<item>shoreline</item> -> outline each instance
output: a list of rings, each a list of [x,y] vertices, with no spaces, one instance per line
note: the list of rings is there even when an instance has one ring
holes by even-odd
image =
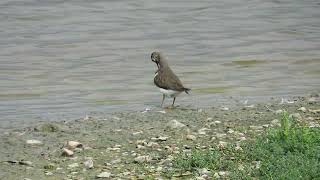
[[[185,150],[196,149],[207,149],[213,146],[224,146],[230,143],[239,143],[256,137],[267,129],[278,126],[280,110],[285,110],[300,121],[311,127],[320,127],[319,111],[314,111],[320,109],[319,95],[313,95],[304,97],[294,97],[289,101],[284,101],[281,105],[277,100],[255,104],[235,104],[229,107],[215,107],[199,109],[179,108],[161,110],[161,109],[137,112],[113,113],[103,118],[88,117],[81,119],[64,122],[57,122],[39,123],[29,127],[5,131],[0,136],[0,178],[15,179],[94,179],[102,173],[106,178],[133,179],[143,179],[148,176],[161,179],[168,169],[172,168],[172,161],[174,156]],[[73,155],[62,156],[63,148],[71,150]],[[67,145],[69,141],[75,141],[81,144],[77,147],[71,147]]]

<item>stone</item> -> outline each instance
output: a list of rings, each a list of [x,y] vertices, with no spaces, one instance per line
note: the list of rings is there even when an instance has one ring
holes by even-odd
[[[160,136],[155,139],[157,141],[165,141],[170,137],[164,136]]]
[[[294,120],[301,121],[302,120],[302,116],[298,113],[292,113],[294,114],[290,114],[289,117],[293,118]]]
[[[228,111],[230,109],[227,107],[223,107],[219,109],[223,111]]]
[[[274,126],[281,126],[279,120],[277,119],[275,119],[271,121],[271,124]]]
[[[30,161],[25,161],[23,160],[18,162],[20,163],[18,164],[27,166],[31,166],[34,164]]]
[[[282,109],[277,110],[275,112],[276,114],[280,114],[284,112]]]
[[[74,168],[79,167],[79,164],[78,163],[74,163],[67,166],[70,168]]]
[[[86,159],[85,163],[84,161],[84,166],[88,169],[92,169],[94,167],[93,162],[93,161],[92,157],[88,157],[84,159]]]
[[[225,171],[222,171],[218,172],[218,175],[221,176],[227,176],[228,174],[229,173]]]
[[[219,179],[220,179],[220,176],[216,171],[213,176],[214,178]]]
[[[300,107],[298,110],[298,111],[305,112],[308,110],[304,107]]]
[[[198,130],[198,134],[201,135],[205,135],[207,133],[205,132],[211,129],[206,128],[202,128]]]
[[[83,146],[80,142],[74,141],[68,141],[67,144],[68,149],[72,150],[76,148],[82,148]]]
[[[180,129],[186,127],[186,125],[176,120],[172,120],[167,123],[167,127],[171,129]]]
[[[46,174],[44,175],[48,176],[52,176],[54,174],[52,172],[48,171],[44,173]]]
[[[186,136],[187,141],[188,140],[195,141],[196,140],[196,136],[190,134]]]
[[[63,150],[62,155],[65,156],[73,156],[74,152],[66,148],[61,149]]]
[[[27,140],[26,143],[30,145],[42,145],[43,144],[42,141],[31,139],[32,140]]]
[[[151,161],[151,157],[149,156],[139,156],[135,158],[134,161],[136,163],[143,163],[150,162]]]
[[[103,172],[99,174],[98,173],[97,178],[109,178],[113,175],[109,172]]]

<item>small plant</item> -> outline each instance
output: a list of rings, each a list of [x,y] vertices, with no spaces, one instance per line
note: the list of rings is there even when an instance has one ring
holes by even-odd
[[[204,150],[192,150],[191,154],[183,154],[176,157],[174,161],[174,169],[181,171],[190,171],[196,174],[196,170],[202,168],[207,168],[213,172],[224,171],[230,172],[229,177],[231,179],[320,179],[320,128],[311,128],[295,124],[294,120],[286,111],[281,114],[281,127],[270,129],[261,136],[257,137],[254,141],[248,141],[241,145],[243,151],[235,151],[233,146],[231,146],[224,149]]]

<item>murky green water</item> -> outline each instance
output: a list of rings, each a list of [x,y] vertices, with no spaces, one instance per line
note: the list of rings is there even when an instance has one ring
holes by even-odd
[[[226,96],[249,97],[283,96],[303,94],[319,89],[320,45],[320,3],[316,0],[301,1],[297,0],[283,1],[241,0],[221,1],[166,1],[142,0],[132,1],[72,0],[68,1],[60,0],[2,0],[0,4],[0,128],[7,128],[28,124],[35,121],[60,120],[83,117],[87,114],[129,110],[139,110],[149,107],[154,107],[160,104],[161,96],[153,84],[155,66],[150,60],[150,53],[156,49],[162,51],[168,58],[172,67],[187,87],[194,89],[191,96],[183,95],[177,99],[177,103],[186,106],[211,106],[220,102],[225,103]]]

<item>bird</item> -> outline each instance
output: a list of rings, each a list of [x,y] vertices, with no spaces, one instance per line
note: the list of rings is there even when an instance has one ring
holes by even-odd
[[[180,93],[184,92],[188,94],[191,89],[189,88],[184,87],[179,78],[174,73],[170,67],[166,59],[162,54],[163,53],[159,52],[156,51],[151,53],[151,60],[155,63],[156,63],[158,69],[155,73],[154,79],[154,83],[159,89],[160,87],[160,91],[163,95],[161,106],[162,108],[165,99],[166,97],[170,98],[174,98],[173,99],[172,107],[174,107],[174,104],[177,97]]]

